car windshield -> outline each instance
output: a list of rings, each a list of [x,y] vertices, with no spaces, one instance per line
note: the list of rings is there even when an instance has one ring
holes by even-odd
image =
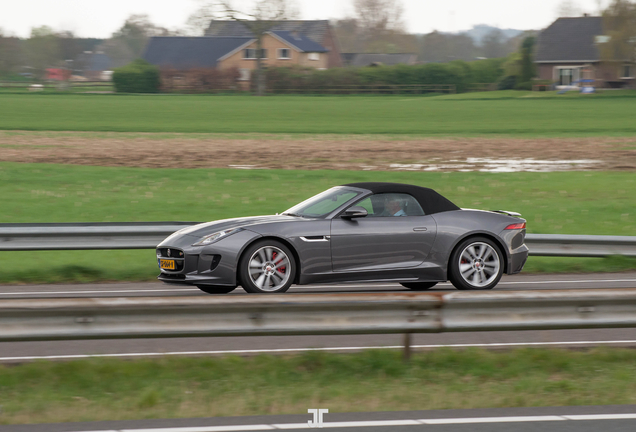
[[[308,199],[285,211],[283,214],[305,217],[318,218],[324,217],[362,193],[354,190],[340,187],[336,187],[323,192]]]

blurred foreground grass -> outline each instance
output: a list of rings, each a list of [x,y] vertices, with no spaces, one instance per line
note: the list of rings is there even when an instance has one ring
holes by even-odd
[[[335,185],[359,181],[388,181],[410,183],[434,188],[462,207],[519,211],[528,221],[528,233],[560,234],[636,235],[636,176],[630,172],[482,173],[381,172],[357,171],[245,170],[219,169],[148,169],[39,164],[0,163],[0,195],[2,199],[0,223],[178,221],[203,221],[280,212],[321,191]],[[0,283],[90,282],[108,280],[153,280],[157,273],[154,251],[0,252]],[[636,270],[636,260],[617,257],[603,259],[545,258],[533,257],[529,261],[525,272],[592,272]]]
[[[534,348],[499,352],[471,349],[456,351],[445,349],[415,354],[409,363],[404,363],[398,351],[378,350],[346,355],[315,352],[294,356],[273,356],[205,358],[167,358],[148,360],[93,359],[68,362],[38,362],[12,366],[0,366],[0,406],[0,423],[7,424],[162,418],[291,414],[306,414],[307,408],[319,406],[334,412],[349,412],[512,407],[636,404],[636,351],[629,349],[594,349],[590,351],[572,351]]]

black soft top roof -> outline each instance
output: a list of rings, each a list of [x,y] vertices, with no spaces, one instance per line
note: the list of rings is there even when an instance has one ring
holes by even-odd
[[[450,201],[435,191],[431,189],[423,187],[405,184],[396,183],[374,182],[363,182],[359,183],[349,183],[342,186],[354,187],[368,190],[375,194],[386,193],[404,193],[413,196],[419,203],[426,214],[430,214],[456,210],[460,210],[460,208]]]

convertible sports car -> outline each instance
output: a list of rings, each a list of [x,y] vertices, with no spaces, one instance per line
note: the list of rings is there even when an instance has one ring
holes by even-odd
[[[524,242],[527,222],[514,212],[461,209],[440,194],[428,188],[394,183],[354,183],[331,188],[293,207],[279,215],[237,218],[204,223],[183,229],[166,238],[156,249],[158,262],[161,272],[157,279],[170,283],[194,285],[208,293],[228,293],[240,285],[249,293],[283,293],[293,284],[375,281],[395,281],[412,290],[424,290],[449,279],[458,290],[491,290],[503,275],[521,272],[529,254]]]

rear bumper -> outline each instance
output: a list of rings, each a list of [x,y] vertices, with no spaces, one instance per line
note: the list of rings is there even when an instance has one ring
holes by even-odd
[[[514,250],[513,253],[511,253],[506,274],[515,274],[521,272],[526,262],[528,257],[529,250],[525,244]]]

